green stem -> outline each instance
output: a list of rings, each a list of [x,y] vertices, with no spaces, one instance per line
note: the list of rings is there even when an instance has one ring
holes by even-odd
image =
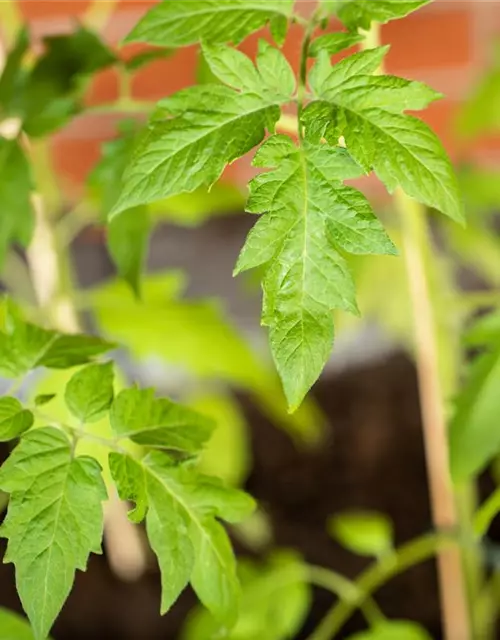
[[[318,566],[308,565],[307,568],[308,581],[314,585],[325,589],[338,596],[339,600],[343,602],[347,605],[352,604],[356,607],[359,602],[359,607],[369,625],[373,626],[381,621],[385,619],[385,617],[375,601],[369,595],[365,597],[357,584],[337,572]]]
[[[297,112],[299,138],[303,140],[303,128],[301,124],[302,113],[304,108],[305,99],[307,94],[307,65],[309,57],[309,50],[314,29],[316,28],[319,17],[319,11],[317,10],[312,16],[307,25],[301,47],[300,64],[297,95],[298,107],[298,114]]]
[[[427,534],[404,545],[391,554],[382,558],[360,575],[355,584],[360,595],[356,600],[342,600],[333,607],[313,633],[309,636],[308,640],[331,640],[338,633],[354,612],[359,607],[380,587],[393,577],[426,560],[442,549],[457,544],[452,535],[436,534]]]

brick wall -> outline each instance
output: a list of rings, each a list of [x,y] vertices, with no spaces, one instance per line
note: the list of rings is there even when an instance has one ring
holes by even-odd
[[[482,162],[500,162],[500,138],[490,138],[464,143],[454,134],[454,120],[459,106],[492,58],[494,38],[500,39],[500,0],[436,0],[431,5],[403,20],[393,22],[383,27],[383,41],[391,44],[387,65],[389,72],[426,82],[446,95],[445,99],[433,104],[422,116],[439,133],[452,156],[458,160],[472,158]],[[0,28],[4,30],[5,39],[9,38],[5,24],[12,25],[12,17],[27,20],[35,37],[71,30],[76,18],[98,29],[109,43],[114,47],[156,0],[13,0],[0,3]],[[98,157],[100,142],[114,135],[117,116],[94,114],[78,118],[54,138],[52,144],[52,158],[62,185],[69,195],[76,196],[83,179]],[[138,72],[132,82],[133,97],[143,100],[155,100],[194,82],[196,63],[196,49],[191,47],[179,51],[170,58],[156,61]],[[118,80],[115,71],[105,71],[94,80],[87,99],[91,106],[114,100],[118,94]],[[301,29],[295,27],[290,30],[284,49],[292,64],[297,65]],[[243,159],[230,168],[229,179],[244,181],[248,175],[248,159]],[[254,51],[257,38],[252,36],[241,46],[247,53]],[[300,7],[303,12],[311,11],[315,0],[301,0]],[[138,49],[136,45],[122,49],[124,56]]]

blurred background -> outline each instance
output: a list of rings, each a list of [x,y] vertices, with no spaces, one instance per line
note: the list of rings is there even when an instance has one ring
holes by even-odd
[[[115,278],[98,212],[106,183],[113,179],[104,160],[122,153],[115,142],[124,119],[145,122],[144,115],[105,108],[123,96],[123,78],[115,67],[99,72],[86,89],[86,109],[38,148],[48,173],[41,175],[54,216],[62,218],[70,241],[80,306],[91,326],[128,345],[128,351],[117,355],[124,377],[159,386],[163,393],[186,400],[217,418],[220,427],[203,463],[208,471],[223,473],[228,481],[245,487],[259,502],[261,509],[248,525],[232,532],[236,550],[246,558],[257,562],[278,551],[299,554],[312,564],[327,566],[353,578],[368,562],[346,549],[329,535],[327,523],[332,515],[354,509],[381,512],[391,520],[397,544],[431,530],[416,377],[411,354],[412,321],[402,259],[374,258],[351,261],[358,287],[362,319],[339,316],[337,342],[329,366],[303,408],[294,417],[286,414],[282,393],[269,361],[265,332],[259,327],[260,291],[256,275],[232,279],[231,272],[253,218],[243,214],[251,157],[235,161],[212,192],[179,197],[156,206],[142,305]],[[500,285],[500,243],[495,232],[500,205],[500,2],[496,0],[437,0],[417,13],[382,27],[382,40],[392,45],[387,58],[387,72],[427,83],[446,96],[420,115],[442,139],[457,168],[464,191],[470,223],[468,233],[442,220],[434,221],[441,305],[456,302],[456,316],[444,320],[443,328],[486,305]],[[71,596],[54,629],[54,639],[204,640],[210,636],[184,623],[196,600],[188,591],[165,619],[159,616],[159,577],[153,560],[139,576],[118,576],[104,557],[93,556],[86,574],[79,573]],[[5,53],[22,23],[27,24],[36,49],[43,49],[43,37],[74,31],[77,21],[94,30],[127,61],[149,50],[137,45],[119,46],[122,39],[155,1],[136,0],[14,0],[0,3],[0,32]],[[150,103],[211,76],[196,47],[187,47],[138,66],[129,75],[125,89],[131,100]],[[379,603],[388,616],[418,620],[435,639],[440,637],[438,597],[434,563],[430,561],[401,575],[380,591]],[[389,199],[374,179],[357,183],[377,207],[398,244],[398,230]],[[332,602],[330,594],[314,589],[311,608],[294,638],[306,637]],[[11,565],[0,565],[0,606],[19,610]],[[296,70],[302,29],[292,26],[283,50]],[[49,392],[65,383],[60,374],[31,380],[31,387]],[[240,48],[252,56],[263,32],[246,39]],[[345,637],[363,625],[357,616],[345,628]],[[486,494],[495,480],[491,474],[481,479]],[[298,3],[305,15],[315,7],[312,0]],[[15,263],[8,262],[4,281],[15,276]],[[242,640],[273,640],[264,635],[241,635]],[[328,30],[340,28],[333,21]]]

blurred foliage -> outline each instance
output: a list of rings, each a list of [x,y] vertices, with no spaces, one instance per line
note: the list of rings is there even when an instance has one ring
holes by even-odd
[[[359,555],[379,557],[393,550],[393,526],[389,518],[382,514],[376,512],[362,511],[352,511],[335,514],[328,520],[328,530],[332,537],[349,550]]]
[[[295,553],[282,551],[274,554],[264,566],[244,560],[239,561],[239,575],[242,586],[242,592],[239,617],[235,626],[231,631],[224,633],[224,629],[204,610],[198,609],[189,616],[181,640],[212,640],[223,637],[229,640],[287,640],[296,636],[304,621],[310,606],[311,593],[307,581],[305,568],[300,558]]]
[[[15,613],[0,607],[0,640],[34,640],[34,636],[27,620]]]

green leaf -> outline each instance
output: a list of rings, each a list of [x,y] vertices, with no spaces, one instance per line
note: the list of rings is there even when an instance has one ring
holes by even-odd
[[[126,38],[126,42],[139,41],[166,47],[177,47],[189,45],[204,40],[216,43],[232,42],[237,44],[250,34],[271,22],[273,34],[278,43],[282,43],[286,34],[286,24],[291,14],[294,0],[267,0],[263,2],[252,0],[192,0],[188,2],[181,0],[170,0],[159,4],[149,11]]]
[[[450,162],[438,138],[426,124],[412,116],[404,114],[405,110],[419,110],[441,96],[425,85],[392,76],[371,75],[379,66],[386,49],[380,48],[354,54],[332,67],[327,53],[322,52],[309,77],[310,84],[316,98],[303,113],[307,136],[314,141],[324,137],[335,146],[342,135],[350,152],[366,171],[373,169],[391,193],[400,185],[408,195],[429,206],[436,208],[457,221],[463,221],[463,206],[457,180]]]
[[[8,54],[3,71],[0,78],[0,110],[3,116],[10,116],[16,114],[19,110],[19,94],[22,90],[22,85],[24,78],[22,67],[22,61],[29,48],[29,33],[26,28],[22,28],[19,32],[13,49]]]
[[[147,130],[140,138],[124,176],[122,193],[111,213],[111,217],[129,208],[156,201],[212,184],[218,180],[226,165],[245,154],[262,141],[266,128],[272,131],[280,115],[280,105],[290,100],[294,89],[288,71],[288,65],[279,51],[262,44],[255,69],[249,59],[237,91],[223,85],[197,85],[181,91],[159,102],[159,110],[168,119],[154,119]],[[206,47],[207,54],[211,56],[213,72],[224,81],[237,82],[228,68],[235,53],[226,48],[211,49]],[[267,75],[272,68],[275,74],[272,85]],[[258,77],[262,86],[259,92],[254,84]],[[250,67],[254,68],[254,75],[250,71]],[[283,92],[290,89],[288,96]]]
[[[103,221],[107,218],[108,214],[119,196],[122,186],[122,178],[138,136],[139,128],[137,121],[126,119],[118,123],[118,136],[114,139],[101,144],[101,157],[87,178],[87,188],[92,199],[101,210]]]
[[[464,103],[459,113],[457,121],[457,128],[459,133],[468,138],[485,134],[494,134],[500,132],[500,47],[497,58],[491,68],[483,75],[474,89],[471,96]]]
[[[145,51],[143,51],[125,61],[125,68],[130,72],[135,72],[152,62],[156,60],[170,57],[175,53],[175,49],[168,49],[161,48],[157,49],[152,49]]]
[[[117,58],[102,42],[97,35],[81,27],[73,34],[47,37],[44,41],[45,51],[37,61],[26,81],[22,97],[24,128],[29,136],[45,136],[62,126],[81,109],[86,86],[86,80],[94,73],[115,63]]]
[[[140,281],[148,249],[151,223],[147,210],[142,206],[124,211],[120,216],[115,216],[108,225],[107,244],[109,252],[120,276],[129,284],[136,296],[140,298]]]
[[[129,438],[137,443],[151,448],[177,450],[190,453],[194,453],[200,450],[210,437],[213,429],[212,421],[192,410],[179,404],[173,402],[166,398],[155,398],[153,389],[142,389],[132,388],[121,391],[113,402],[110,412],[110,420],[112,428],[116,435],[121,438]]]
[[[500,381],[500,347],[496,344],[488,352],[476,358],[471,366],[466,385],[456,400],[455,410],[450,426],[450,463],[453,479],[457,482],[464,481],[481,471],[486,465],[500,450],[500,435],[497,425],[497,420],[500,410],[500,398],[498,392]]]
[[[208,416],[214,421],[215,427],[212,435],[201,455],[200,462],[200,469],[209,475],[216,475],[232,486],[238,486],[246,479],[251,467],[251,455],[248,428],[244,414],[237,401],[228,393],[222,392],[198,395],[189,399],[189,406],[204,415]]]
[[[380,556],[389,551],[393,548],[393,529],[391,521],[384,515],[376,512],[358,511],[340,513],[334,516],[329,520],[328,529],[331,535],[346,548],[359,555],[370,556]]]
[[[274,171],[261,174],[250,183],[251,193],[247,208],[251,213],[264,213],[250,233],[237,263],[236,273],[262,265],[267,266],[263,281],[264,297],[263,324],[270,327],[271,350],[284,386],[290,409],[295,410],[320,374],[330,354],[333,341],[333,325],[332,310],[337,308],[357,313],[353,281],[341,252],[360,254],[395,253],[394,247],[364,196],[353,188],[345,186],[342,181],[362,175],[362,169],[351,158],[345,149],[306,143],[299,148],[286,136],[277,135],[269,139],[256,154],[254,166],[277,167]]]
[[[158,452],[153,452],[138,463],[118,453],[110,453],[110,465],[121,499],[139,500],[140,514],[146,513],[146,528],[151,545],[158,558],[162,577],[162,599],[161,610],[164,614],[175,601],[189,581],[202,602],[214,615],[230,625],[235,621],[239,591],[234,556],[226,533],[215,517],[233,520],[246,517],[253,510],[254,504],[249,496],[234,489],[228,489],[214,479],[199,475],[190,465],[177,465],[167,456]]]
[[[0,204],[2,211],[0,218],[0,268],[3,264],[7,250],[12,243],[19,243],[25,247],[30,243],[34,226],[34,219],[31,201],[31,195],[33,184],[30,166],[17,140],[6,140],[0,136]]]
[[[72,414],[83,424],[98,421],[109,408],[113,400],[113,392],[114,371],[112,361],[102,364],[92,364],[85,367],[73,375],[66,386],[65,393],[65,402]]]
[[[56,393],[51,393],[47,394],[42,394],[38,395],[34,398],[34,402],[35,406],[43,406],[51,401],[56,397]]]
[[[409,621],[400,621],[392,620],[378,624],[368,631],[361,632],[349,637],[349,640],[431,640],[431,637],[425,629],[416,623]]]
[[[368,30],[372,21],[383,23],[389,22],[391,20],[404,17],[423,6],[432,0],[326,0],[327,5],[340,19],[349,29],[356,29],[360,27]]]
[[[43,329],[35,325],[25,322],[21,319],[11,314],[9,318],[8,333],[0,332],[0,372],[7,377],[14,378],[22,376],[38,366],[43,366],[56,369],[61,368],[66,368],[86,363],[109,350],[113,349],[115,345],[97,337],[80,334],[68,335]]]
[[[46,638],[71,589],[76,569],[85,570],[90,552],[100,553],[103,522],[101,502],[107,498],[97,461],[86,457],[72,458],[70,442],[64,433],[52,427],[46,427],[27,432],[0,470],[0,488],[10,494],[10,498],[7,516],[0,530],[0,535],[9,539],[4,561],[15,563],[17,590],[24,608],[32,624],[35,638],[42,640]]]
[[[34,638],[30,625],[24,618],[13,612],[4,608],[0,608],[0,640],[33,640]]]
[[[254,640],[258,638],[269,640],[289,640],[298,634],[309,609],[311,596],[303,562],[292,553],[278,552],[263,566],[253,565],[239,561],[242,586],[240,613],[236,625],[227,633],[215,619],[203,610],[196,610],[189,618],[182,635],[182,640],[210,640],[216,637],[222,636],[230,640]]]
[[[20,402],[16,398],[4,396],[0,398],[0,442],[4,442],[9,441],[17,437],[29,429],[32,425],[34,420],[33,415],[29,410],[24,409]]]
[[[363,41],[364,37],[356,32],[336,32],[320,36],[312,41],[309,51],[309,57],[317,57],[322,50],[326,51],[328,55],[332,56],[346,49],[351,47],[360,42]]]

